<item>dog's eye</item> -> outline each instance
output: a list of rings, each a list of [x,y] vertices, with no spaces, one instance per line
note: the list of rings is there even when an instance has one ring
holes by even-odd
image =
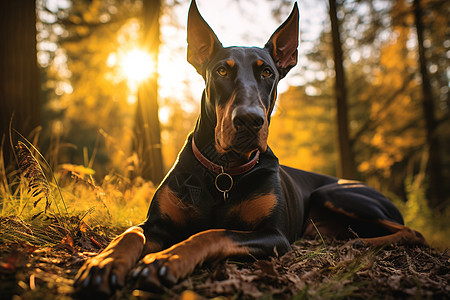
[[[217,69],[217,73],[222,77],[223,77],[227,76],[227,71],[225,67],[220,67]]]
[[[272,76],[272,74],[271,69],[270,71],[267,67],[266,69],[264,69],[261,73],[262,78],[268,78]]]

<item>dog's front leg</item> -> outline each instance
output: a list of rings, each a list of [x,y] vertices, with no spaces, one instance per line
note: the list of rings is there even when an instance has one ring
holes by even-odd
[[[282,254],[290,249],[290,245],[287,239],[279,232],[260,231],[256,232],[252,231],[236,231],[221,229],[212,229],[195,234],[186,240],[160,252],[147,254],[141,261],[136,269],[132,272],[132,276],[138,279],[138,288],[146,290],[153,290],[158,289],[163,285],[170,286],[176,283],[193,272],[196,266],[199,266],[206,262],[212,263],[217,262],[229,257],[242,257],[265,258],[272,255],[278,254]]]
[[[143,251],[147,241],[142,228],[138,226],[129,229],[117,237],[98,255],[88,260],[79,271],[75,279],[74,285],[77,292],[81,293],[96,294],[104,294],[108,295],[118,288],[124,285],[126,276],[131,269],[143,254]],[[151,247],[154,252],[162,249],[156,247]]]

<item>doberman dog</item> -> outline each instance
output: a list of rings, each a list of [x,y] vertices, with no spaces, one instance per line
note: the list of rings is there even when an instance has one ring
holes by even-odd
[[[77,289],[92,292],[110,293],[123,285],[128,273],[137,280],[138,288],[151,289],[174,284],[191,273],[198,266],[208,262],[215,262],[229,257],[261,259],[287,252],[293,242],[305,235],[314,235],[318,230],[322,235],[342,239],[352,238],[373,245],[380,245],[397,242],[414,243],[426,243],[421,234],[404,226],[402,216],[395,206],[376,190],[359,182],[339,179],[282,166],[267,144],[269,122],[277,95],[277,84],[297,62],[299,30],[299,13],[296,3],[288,19],[275,31],[263,48],[251,47],[223,47],[215,34],[201,16],[194,0],[189,8],[187,34],[188,48],[187,54],[188,60],[205,80],[206,87],[201,99],[201,112],[194,130],[189,136],[173,167],[158,188],[151,202],[146,221],[129,229],[115,239],[97,256],[88,260],[77,274],[75,285]]]

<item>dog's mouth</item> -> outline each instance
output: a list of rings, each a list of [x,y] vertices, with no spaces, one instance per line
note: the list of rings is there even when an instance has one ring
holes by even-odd
[[[236,110],[241,107],[232,107],[231,105],[223,109],[218,107],[216,111],[217,115],[217,121],[215,129],[215,141],[216,149],[219,154],[227,154],[231,152],[234,152],[242,158],[249,157],[256,150],[260,150],[260,152],[265,152],[267,148],[268,128],[268,122],[267,118],[261,118],[262,113],[257,116],[260,118],[254,118],[250,115],[236,116]],[[244,108],[244,112],[253,112],[256,110],[248,110]],[[257,109],[256,112],[260,113]]]
[[[216,137],[216,149],[218,153],[222,154],[226,154],[232,152],[238,154],[243,157],[250,157],[251,154],[257,150],[261,152],[265,152],[267,148],[267,141],[262,141],[258,138],[254,137],[254,138],[240,134],[236,134],[235,137],[228,142]]]

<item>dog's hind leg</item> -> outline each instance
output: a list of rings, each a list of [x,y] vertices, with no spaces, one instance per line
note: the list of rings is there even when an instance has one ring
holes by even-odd
[[[340,180],[335,183],[323,186],[312,193],[310,197],[310,206],[308,218],[312,220],[315,224],[309,224],[306,229],[305,235],[314,235],[316,230],[325,236],[341,239],[353,238],[370,245],[379,246],[393,243],[416,244],[426,244],[424,237],[418,232],[404,226],[403,219],[397,208],[385,197],[374,189],[356,181],[346,181]]]

